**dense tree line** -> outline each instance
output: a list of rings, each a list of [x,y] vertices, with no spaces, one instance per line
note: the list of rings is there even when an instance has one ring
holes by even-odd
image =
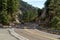
[[[29,5],[28,3],[21,0],[0,0],[0,23],[1,23],[5,25],[5,24],[13,23],[14,21],[16,21],[17,18],[16,17],[17,17],[17,15],[19,15],[20,18],[19,19],[22,19],[20,20],[21,22],[31,22],[34,21],[37,18],[37,16],[40,16],[41,14],[40,13],[42,13],[40,12],[41,10],[39,8],[33,7],[32,5]],[[22,12],[22,15],[20,15],[18,14],[18,11],[21,11]],[[19,9],[21,9],[19,10]],[[40,11],[39,10],[40,10]]]
[[[18,11],[18,8],[19,0],[0,0],[0,23],[5,24],[10,24],[8,23],[13,22],[11,21],[15,19],[16,12]]]
[[[56,29],[60,29],[60,0],[47,0],[45,4],[46,12],[47,16],[49,19],[49,23],[51,28]]]

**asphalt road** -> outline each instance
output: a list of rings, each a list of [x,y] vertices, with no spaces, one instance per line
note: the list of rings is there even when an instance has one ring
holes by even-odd
[[[8,29],[4,29],[0,28],[0,40],[18,40],[16,38],[9,34]]]
[[[42,36],[41,36],[41,33],[37,29],[17,29],[15,28],[15,32],[24,37],[30,40],[52,40],[47,38],[49,38],[41,37],[44,36],[44,34],[42,34]],[[46,35],[45,35],[46,36]]]
[[[22,36],[30,40],[58,40],[56,39],[60,38],[60,35],[56,35],[48,33],[41,31],[40,31],[35,28],[39,26],[38,25],[34,23],[33,24],[29,23],[30,24],[25,25],[27,24],[23,25],[16,25],[17,28],[14,29],[16,33],[17,33]]]

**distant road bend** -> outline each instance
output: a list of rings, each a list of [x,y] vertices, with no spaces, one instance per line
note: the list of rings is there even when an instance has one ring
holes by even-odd
[[[22,27],[20,28],[15,28],[14,31],[20,35],[24,37],[29,39],[30,40],[57,40],[57,38],[60,38],[60,36],[52,34],[51,34],[37,30],[36,27],[38,25],[34,24],[28,24],[27,26],[19,25],[21,26],[17,25],[18,27]],[[27,27],[28,27],[28,28],[27,29]]]
[[[50,40],[51,39],[45,38],[45,37],[41,37],[45,35],[43,33],[42,36],[41,36],[40,32],[37,29],[15,29],[15,32],[26,38],[28,38],[29,40]],[[46,35],[45,36],[46,36]]]

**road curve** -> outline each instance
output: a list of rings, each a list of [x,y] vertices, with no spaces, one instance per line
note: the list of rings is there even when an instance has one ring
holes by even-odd
[[[52,40],[41,36],[39,31],[38,31],[35,29],[16,29],[15,27],[15,32],[24,37],[29,39],[30,40]],[[42,35],[44,36],[43,33]]]

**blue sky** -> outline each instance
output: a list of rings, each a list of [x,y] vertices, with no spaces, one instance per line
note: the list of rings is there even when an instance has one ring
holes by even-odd
[[[44,2],[45,4],[46,0],[22,0],[24,1],[35,7],[42,8],[44,7]]]

